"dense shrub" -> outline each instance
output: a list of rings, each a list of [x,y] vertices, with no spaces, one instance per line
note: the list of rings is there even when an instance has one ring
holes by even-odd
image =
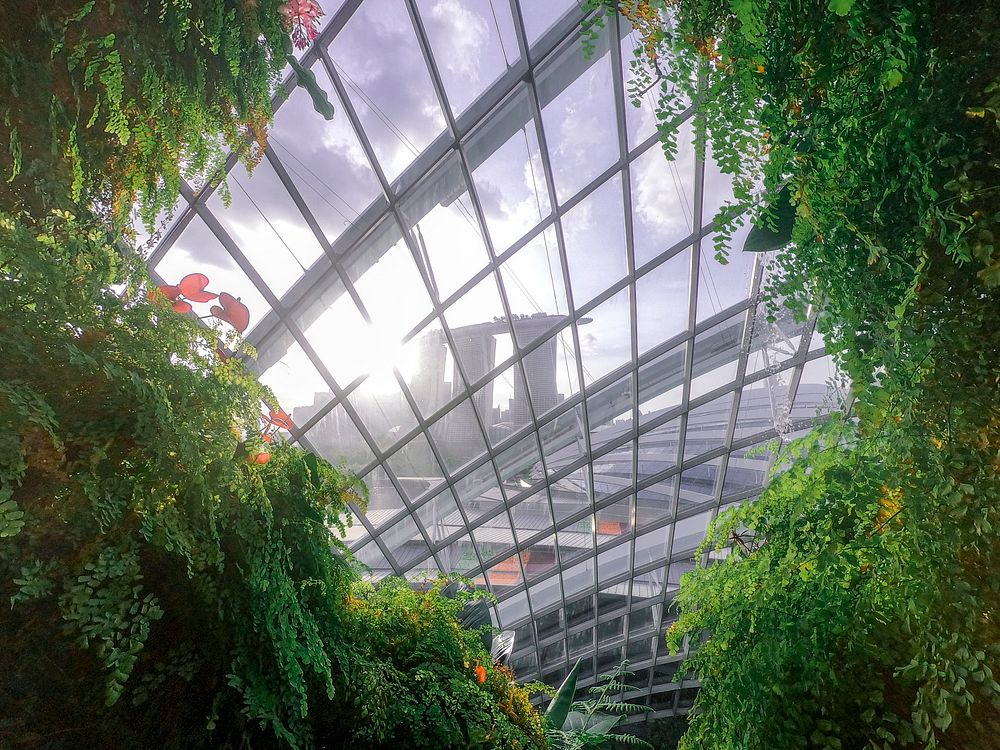
[[[1000,599],[1000,460],[1000,325],[1000,246],[1000,59],[995,42],[1000,26],[1000,5],[984,0],[957,4],[924,0],[744,0],[632,0],[620,3],[592,2],[627,16],[643,38],[635,65],[636,89],[658,85],[662,136],[672,150],[671,120],[685,92],[700,104],[699,128],[722,167],[735,176],[735,202],[717,217],[726,237],[748,216],[769,227],[775,245],[792,238],[773,262],[772,303],[785,302],[800,312],[818,302],[828,348],[853,381],[853,420],[838,420],[779,459],[782,472],[756,503],[720,518],[703,549],[732,549],[727,559],[684,579],[678,599],[682,616],[670,635],[670,644],[701,643],[687,665],[705,679],[682,748],[993,747],[1000,717],[996,612]]]

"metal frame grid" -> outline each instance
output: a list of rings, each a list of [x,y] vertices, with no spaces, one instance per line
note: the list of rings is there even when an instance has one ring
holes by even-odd
[[[712,216],[703,216],[706,164],[701,154],[694,157],[693,231],[646,262],[636,263],[632,166],[659,141],[655,133],[629,149],[621,41],[629,32],[620,19],[610,20],[605,41],[609,53],[617,124],[617,159],[568,200],[558,200],[538,83],[548,66],[575,43],[582,13],[575,4],[531,46],[519,2],[508,0],[519,57],[456,119],[416,0],[402,0],[446,127],[394,182],[388,179],[329,47],[363,1],[346,0],[302,59],[303,65],[318,65],[328,76],[341,103],[337,116],[348,120],[382,193],[331,244],[284,160],[269,146],[265,157],[325,255],[279,299],[207,202],[216,188],[183,186],[183,204],[148,258],[152,274],[195,217],[200,218],[271,308],[247,337],[259,350],[296,343],[333,394],[328,403],[292,430],[291,437],[312,450],[311,430],[336,409],[344,410],[373,458],[356,470],[359,476],[382,469],[402,504],[392,517],[374,522],[357,507],[352,508],[364,531],[351,549],[375,551],[393,574],[406,575],[429,568],[448,569],[447,549],[468,537],[476,565],[459,572],[478,579],[498,596],[497,622],[519,633],[513,660],[521,680],[541,676],[557,683],[571,663],[570,638],[590,643],[581,689],[606,670],[600,654],[629,655],[637,672],[631,699],[649,700],[656,716],[685,712],[693,683],[670,681],[682,655],[668,656],[662,639],[675,586],[675,573],[693,560],[692,542],[675,543],[674,529],[687,519],[714,518],[726,505],[757,495],[760,485],[724,494],[731,456],[742,456],[746,449],[809,426],[814,419],[780,423],[773,398],[786,407],[794,403],[804,365],[825,355],[821,343],[814,345],[815,313],[803,327],[785,321],[770,327],[757,313],[767,257],[756,257],[748,291],[740,301],[698,322],[699,275],[704,269]],[[349,272],[352,254],[387,221],[396,223],[428,294],[432,311],[410,326],[402,342],[412,342],[429,326],[439,322],[459,379],[447,401],[425,416],[399,367],[393,376],[416,424],[384,451],[351,401],[366,375],[339,383],[298,322],[297,315],[335,285],[349,295],[366,325],[372,320]],[[536,239],[553,235],[569,313],[551,330],[524,346],[508,324],[513,353],[484,373],[472,373],[462,360],[445,311],[485,280],[493,278],[506,322],[514,321],[502,266]],[[469,152],[470,143],[505,107],[526,102],[537,142],[550,212],[507,250],[494,246]],[[516,378],[529,382],[524,358],[556,338],[572,341],[576,388],[563,402],[541,414],[527,398],[528,422],[496,442],[478,409],[471,409],[485,452],[452,472],[430,427],[463,404],[473,404],[475,393],[513,366]],[[489,263],[442,300],[419,240],[410,230],[403,206],[438,172],[457,165]],[[563,224],[566,215],[614,178],[620,179],[627,274],[584,305],[575,306]],[[645,352],[639,349],[636,284],[665,263],[689,251],[686,327]],[[579,327],[603,304],[623,292],[628,298],[630,360],[591,382],[585,376]],[[462,525],[442,539],[435,539],[418,512],[445,491],[455,500],[462,481],[474,482],[485,474],[491,487],[500,488],[500,504],[493,510],[471,520],[462,499],[455,503]],[[671,352],[683,352],[683,385],[679,404],[645,419],[640,410],[641,370]],[[691,396],[700,347],[723,322],[739,334],[734,345],[713,354],[726,364],[736,360],[735,376],[722,386]],[[389,460],[423,435],[442,479],[432,491],[411,499]],[[632,424],[596,448],[591,442],[594,401],[624,379]],[[726,396],[732,400],[719,445],[698,455],[687,456],[688,425],[700,430],[694,411]],[[640,440],[677,423],[677,465],[640,478]],[[580,414],[579,456],[564,466],[552,467],[541,433],[576,411]],[[752,435],[735,435],[743,388],[766,381],[770,397],[770,425]],[[539,459],[542,477],[513,492],[506,484],[501,459],[526,445]],[[595,464],[630,449],[631,482],[597,499]],[[400,564],[383,533],[408,518],[431,556],[418,555],[414,564]],[[642,491],[672,481],[670,512],[640,530],[635,519]],[[547,501],[551,524],[520,538],[513,508],[540,492]],[[685,474],[696,467],[715,467],[711,498],[681,510]],[[512,532],[513,548],[485,557],[473,532],[502,516]],[[556,517],[554,499],[561,483],[583,471],[586,500],[565,517]],[[597,513],[625,503],[630,510],[628,531],[599,543]],[[590,551],[563,564],[563,551],[574,527],[590,519]],[[525,551],[552,538],[554,565],[539,575],[525,567]],[[636,566],[637,539],[662,532],[665,554]],[[626,569],[602,580],[599,556],[628,546]],[[515,584],[498,590],[488,574],[492,567],[516,559]],[[591,583],[566,595],[564,573],[579,565],[589,566]],[[779,360],[748,373],[749,357],[776,344],[785,348]],[[535,601],[531,591],[548,581],[558,592],[552,601]],[[641,597],[639,578],[650,577],[659,593]],[[524,611],[511,617],[508,605],[524,598]],[[602,605],[601,592],[614,591],[613,601]],[[759,461],[762,482],[771,457]],[[227,172],[237,164],[235,153],[226,161]],[[590,68],[580,55],[579,75]],[[689,107],[681,120],[699,116]]]

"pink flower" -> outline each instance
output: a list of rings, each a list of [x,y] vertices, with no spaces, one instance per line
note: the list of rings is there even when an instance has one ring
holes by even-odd
[[[315,0],[288,0],[278,8],[280,14],[296,48],[305,49],[317,36],[319,32],[319,19],[325,13]]]

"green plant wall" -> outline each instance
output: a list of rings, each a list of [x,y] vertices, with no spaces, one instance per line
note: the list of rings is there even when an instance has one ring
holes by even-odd
[[[1000,504],[1000,328],[997,324],[1000,214],[1000,57],[994,40],[1000,28],[1000,8],[993,2],[942,3],[925,0],[676,0],[590,2],[632,24],[642,41],[633,64],[632,93],[654,92],[665,151],[674,153],[675,121],[685,94],[699,105],[696,126],[722,170],[735,177],[734,200],[715,217],[724,241],[746,220],[756,223],[748,251],[776,249],[768,294],[772,305],[787,304],[801,314],[813,303],[824,307],[819,325],[829,349],[852,380],[853,412],[791,448],[777,461],[782,470],[756,503],[720,517],[701,552],[728,550],[728,558],[687,575],[677,596],[681,617],[668,638],[671,647],[693,646],[688,665],[703,681],[681,748],[994,748],[1000,725],[996,612],[1000,599]]]

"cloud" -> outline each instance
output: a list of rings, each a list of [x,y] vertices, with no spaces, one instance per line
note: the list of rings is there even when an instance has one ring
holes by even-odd
[[[431,21],[439,26],[438,38],[445,42],[435,49],[435,55],[438,65],[474,84],[480,81],[481,67],[480,63],[481,51],[489,41],[490,36],[488,27],[484,19],[476,14],[468,5],[455,0],[438,0],[431,9],[429,14]]]

